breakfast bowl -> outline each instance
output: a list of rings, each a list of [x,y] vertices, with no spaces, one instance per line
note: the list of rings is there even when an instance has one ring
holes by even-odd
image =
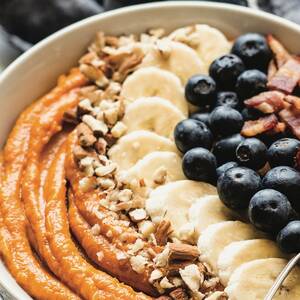
[[[87,58],[84,54],[98,32],[101,31],[110,36],[137,34],[147,32],[151,29],[163,28],[167,34],[178,28],[195,24],[206,24],[220,30],[227,38],[229,43],[240,35],[249,32],[255,32],[263,34],[273,34],[286,48],[291,53],[298,53],[300,48],[300,26],[278,17],[252,9],[225,4],[219,4],[207,2],[179,1],[172,2],[139,5],[120,9],[92,17],[65,28],[39,43],[16,60],[0,75],[0,96],[2,108],[0,128],[1,144],[3,148],[14,123],[22,111],[33,102],[55,86],[57,78],[62,74],[66,74],[71,68],[77,65],[80,58],[83,64]],[[0,266],[0,290],[5,299],[32,299],[16,282],[1,261]],[[176,120],[181,120],[187,108],[178,107],[181,111],[170,108],[168,103],[162,103],[161,107],[179,116]],[[125,166],[124,156],[118,156],[116,147],[108,154],[119,162],[120,166]],[[202,184],[200,193],[205,193],[210,197],[214,197],[215,192],[210,185]],[[242,225],[243,218],[234,216],[229,213],[234,221],[227,229],[231,230]],[[182,180],[182,185],[177,187],[179,195],[187,188],[197,189],[192,182],[188,184]],[[8,160],[19,160],[18,150],[11,148],[12,152]],[[128,122],[137,116],[136,108],[132,107]],[[100,130],[91,119],[92,117],[87,114],[86,123],[97,127],[95,131]],[[173,289],[176,284],[164,281],[165,290],[170,283]],[[143,283],[141,278],[141,284],[133,287],[143,291]],[[176,84],[180,85],[180,80],[185,82],[185,78],[178,76]],[[90,108],[83,104],[82,109],[86,114]],[[164,141],[169,151],[175,147]],[[106,299],[105,296],[98,295],[93,299]],[[155,106],[148,105],[144,109],[151,109],[155,110]],[[272,248],[278,257],[285,257]],[[66,78],[61,78],[59,82],[63,85]],[[35,126],[43,126],[44,119]],[[53,130],[58,126],[54,118]],[[160,199],[160,195],[153,194],[153,198]],[[98,227],[92,226],[94,231],[100,231]],[[131,299],[144,299],[142,295]],[[34,161],[35,157],[31,155],[30,164]],[[281,266],[282,262],[278,260],[277,269]],[[131,220],[140,216],[132,214]],[[82,298],[89,298],[83,291]],[[15,143],[14,147],[19,148],[21,144]],[[72,71],[76,82],[76,71]],[[150,137],[145,139],[146,143],[151,141]],[[38,298],[49,299],[38,294]],[[28,195],[30,194],[30,185],[27,189]],[[210,275],[213,279],[215,275],[213,271]],[[178,178],[183,179],[181,172]],[[161,51],[165,51],[163,43]],[[35,134],[43,134],[37,130]],[[106,236],[110,239],[111,232]],[[49,123],[47,128],[52,130]],[[107,267],[100,267],[105,270],[109,268]],[[32,246],[36,242],[33,238]],[[226,260],[225,256],[224,252],[222,257]],[[118,132],[123,128],[118,127]],[[172,141],[173,137],[167,136]],[[216,202],[215,198],[210,202]],[[102,254],[98,254],[98,260]],[[141,145],[134,145],[138,148]],[[183,59],[182,64],[186,64]],[[137,264],[142,262],[137,260]],[[35,293],[31,289],[31,294]],[[222,297],[222,292],[218,295]]]

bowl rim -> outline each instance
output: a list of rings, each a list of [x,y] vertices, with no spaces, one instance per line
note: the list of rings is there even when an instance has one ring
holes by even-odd
[[[219,3],[207,1],[168,1],[166,2],[156,2],[133,5],[101,13],[87,18],[77,22],[57,31],[39,42],[20,56],[7,67],[0,75],[0,86],[5,77],[8,77],[16,68],[30,57],[35,55],[35,53],[45,47],[50,43],[53,42],[69,32],[73,32],[80,28],[80,27],[87,26],[99,20],[108,19],[120,15],[127,14],[133,12],[145,11],[157,8],[164,9],[180,7],[193,7],[214,8],[219,10],[232,11],[236,13],[268,20],[276,23],[277,25],[286,27],[289,30],[294,30],[300,32],[300,25],[278,16],[257,9],[226,3]]]
[[[47,47],[47,45],[59,39],[63,36],[71,32],[75,32],[82,27],[88,26],[101,20],[109,19],[116,16],[129,14],[134,12],[136,13],[143,12],[154,9],[182,8],[191,7],[216,9],[217,10],[231,12],[242,15],[246,17],[253,17],[275,23],[277,26],[286,28],[288,30],[296,31],[300,34],[300,25],[275,15],[252,8],[226,3],[219,3],[207,1],[168,1],[166,2],[154,2],[134,5],[105,12],[84,19],[66,27],[56,32],[39,42],[20,56],[5,69],[0,75],[0,85],[17,70],[17,68],[37,53]],[[15,299],[20,299],[17,291],[9,289],[7,280],[0,280],[0,286],[4,287]]]

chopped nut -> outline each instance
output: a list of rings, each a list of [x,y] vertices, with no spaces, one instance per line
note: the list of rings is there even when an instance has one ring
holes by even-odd
[[[144,210],[146,209],[141,208],[140,209],[136,209],[130,212],[129,213],[130,219],[134,222],[136,223],[141,221],[145,219],[146,219],[147,215],[146,211]]]
[[[120,191],[118,195],[118,200],[122,202],[126,202],[132,199],[133,192],[129,189],[124,189]]]
[[[157,48],[160,54],[164,59],[168,59],[170,57],[172,49],[171,48],[168,40],[158,40],[156,44],[157,46]]]
[[[78,105],[77,108],[77,117],[79,117],[79,118],[84,115],[86,114],[90,114],[93,110],[93,108],[89,99],[85,98],[86,99],[81,100]]]
[[[87,192],[92,190],[96,188],[97,186],[96,178],[94,177],[85,177],[81,179],[80,178],[79,185],[83,192]]]
[[[106,236],[109,238],[111,238],[113,235],[112,231],[110,230],[109,229],[106,233]]]
[[[145,220],[147,221],[143,221],[139,223],[138,224],[138,228],[139,232],[143,235],[144,238],[150,237],[148,236],[155,231],[155,227],[153,223],[154,222],[149,221]]]
[[[100,138],[95,142],[94,146],[97,152],[97,153],[101,154],[105,154],[106,152],[107,147],[107,143],[104,138]]]
[[[153,182],[156,184],[160,185],[165,183],[167,178],[167,169],[163,166],[161,166],[161,167],[157,169],[154,173],[153,178]]]
[[[104,253],[101,251],[100,251],[96,253],[97,258],[100,263],[104,257]]]
[[[111,132],[112,136],[116,138],[120,138],[123,134],[124,135],[127,129],[126,125],[122,122],[121,121],[117,122],[111,130]]]
[[[205,295],[199,291],[194,291],[192,292],[192,296],[193,298],[191,299],[197,300],[201,300],[205,298]]]
[[[178,287],[183,285],[183,281],[178,277],[174,277],[173,279],[172,277],[172,282],[176,288],[177,287]]]
[[[93,66],[85,64],[81,64],[80,67],[80,71],[90,80],[95,82],[97,86],[101,87],[99,88],[104,88],[108,86],[109,82],[102,70]]]
[[[163,273],[158,269],[156,269],[152,271],[150,275],[149,282],[152,283],[157,280],[163,277]]]
[[[101,188],[105,190],[112,189],[115,187],[115,183],[112,179],[106,178],[97,178],[97,182]]]
[[[199,256],[199,251],[197,247],[192,245],[184,244],[171,243],[169,244],[170,254],[170,261],[173,260],[184,260],[195,261]]]
[[[144,272],[145,268],[145,266],[147,263],[147,262],[146,258],[140,255],[136,255],[138,256],[132,256],[130,259],[130,263],[134,271],[140,274]]]
[[[190,223],[187,223],[185,224],[179,228],[179,232],[178,233],[180,240],[192,243],[195,241],[195,233],[196,233],[194,224]]]
[[[113,125],[118,121],[119,109],[119,104],[118,102],[114,102],[110,104],[108,108],[104,110],[103,115],[106,122],[107,123],[111,125]]]
[[[96,139],[92,131],[86,124],[82,123],[80,123],[77,127],[77,132],[79,143],[81,146],[86,147],[91,147],[96,141]]]
[[[188,300],[188,295],[184,289],[182,288],[178,288],[176,289],[171,292],[170,293],[171,298],[174,300]]]
[[[118,251],[116,255],[117,260],[124,260],[128,258],[126,254],[124,252]]]
[[[78,162],[82,159],[90,155],[90,153],[82,148],[81,146],[77,145],[73,148],[73,154],[76,161]]]
[[[167,296],[161,296],[158,298],[155,299],[157,300],[171,300],[171,297]],[[164,291],[162,288],[161,291],[159,291],[159,288],[158,290],[159,292],[163,293]]]
[[[167,244],[168,238],[172,231],[170,221],[166,220],[162,220],[158,225],[156,229],[155,236],[157,243],[157,244],[162,246]]]
[[[110,164],[105,166],[97,167],[95,170],[96,175],[100,177],[106,176],[112,173],[117,169],[117,165],[114,163],[110,163]]]
[[[202,288],[205,292],[209,292],[218,289],[216,288],[221,286],[221,285],[220,281],[218,277],[213,277],[208,279],[203,282]]]
[[[76,108],[71,108],[73,109],[70,109],[64,112],[63,119],[64,122],[72,124],[78,124],[79,120],[78,122],[76,111]]]
[[[177,276],[179,275],[179,271],[180,269],[184,269],[187,266],[191,264],[191,262],[187,260],[185,261],[173,261],[169,263],[168,268],[168,275],[173,276]]]
[[[95,236],[99,235],[101,231],[101,229],[99,225],[100,224],[96,224],[92,226],[91,229],[92,234]]]
[[[160,284],[161,288],[165,289],[169,289],[174,287],[174,285],[169,281],[167,277],[164,277],[160,282]]]
[[[163,251],[154,258],[154,262],[157,267],[163,267],[167,266],[169,259],[170,252],[169,245],[167,245]]]
[[[129,249],[130,247],[130,249],[129,253],[131,254],[135,254],[141,250],[141,248],[142,250],[145,244],[141,239],[137,239],[133,245],[130,245]]]
[[[150,29],[148,32],[149,34],[158,38],[160,38],[164,36],[165,34],[165,29],[161,28],[153,28],[155,29]]]
[[[185,283],[189,288],[192,291],[198,291],[204,279],[204,278],[203,274],[200,274],[200,272],[196,264],[190,264],[183,269],[179,270],[181,277]]]
[[[103,136],[108,132],[108,128],[106,124],[102,121],[95,119],[93,116],[89,115],[84,115],[82,118],[83,122],[90,127],[90,128],[95,136]]]
[[[116,211],[126,210],[127,211],[133,208],[133,201],[126,201],[128,202],[124,202],[118,203],[115,207]]]

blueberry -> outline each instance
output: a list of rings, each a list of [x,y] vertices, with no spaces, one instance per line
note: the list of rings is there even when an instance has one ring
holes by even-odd
[[[245,138],[243,137],[239,134],[234,134],[234,135],[224,138],[215,143],[212,150],[213,154],[215,155],[217,159],[218,165],[224,164],[225,162],[232,161],[236,161],[236,149],[238,146]]]
[[[249,33],[242,35],[236,39],[233,45],[231,52],[240,57],[243,61],[248,69],[257,69],[264,70],[266,69],[271,58],[272,54],[265,37],[263,35],[256,33]]]
[[[260,111],[256,109],[252,108],[245,107],[241,112],[241,113],[243,117],[244,121],[255,120],[256,120],[261,117],[265,115]]]
[[[199,107],[204,107],[207,105],[211,105],[215,100],[216,88],[216,84],[214,80],[214,79],[209,76],[205,75],[195,75],[191,77],[190,77],[185,87],[185,96],[188,102]]]
[[[238,164],[236,162],[232,161],[230,162],[228,162],[224,164],[217,168],[216,173],[217,171],[217,178],[218,178],[222,175],[228,170],[234,167],[238,167]]]
[[[209,71],[210,76],[214,78],[219,87],[230,90],[234,89],[238,76],[245,70],[245,66],[241,59],[237,56],[233,54],[226,54],[216,59],[212,62],[210,66]]]
[[[279,166],[274,168],[267,172],[262,181],[263,188],[270,188],[279,191],[287,196],[293,207],[297,212],[300,212],[300,173],[294,169],[290,167],[286,166]]]
[[[271,233],[276,233],[280,230],[291,220],[295,217],[295,212],[294,212],[290,203],[285,195],[273,189],[265,189],[256,193],[251,199],[249,204],[248,215],[251,222],[254,226],[263,231]]]
[[[244,100],[252,97],[266,90],[267,78],[265,74],[258,70],[248,70],[244,72],[238,77],[236,85],[236,91],[240,99]]]
[[[238,161],[240,165],[256,170],[260,169],[266,164],[267,160],[267,148],[263,142],[256,138],[249,138],[247,139],[246,139],[240,143],[236,150],[236,154],[237,160]]]
[[[190,115],[191,120],[192,119],[194,119],[202,122],[209,127],[210,123],[210,113],[208,112],[197,112]]]
[[[237,94],[235,92],[227,91],[223,91],[218,93],[217,94],[217,99],[215,105],[215,107],[220,106],[228,106],[235,109],[239,110],[241,106],[241,102],[240,104]]]
[[[296,139],[290,138],[284,138],[274,142],[269,148],[267,152],[268,161],[271,167],[282,166],[286,166],[295,167],[296,163],[295,159],[298,151],[300,147],[300,141]]]
[[[209,149],[212,147],[213,137],[210,130],[208,128],[204,123],[193,119],[185,119],[177,124],[175,128],[174,134],[175,140],[176,145],[179,150],[184,153],[190,149],[198,147],[203,147]]]
[[[213,183],[216,177],[216,160],[214,156],[211,152],[204,148],[199,147],[192,149],[185,153],[182,161],[182,165],[183,171],[185,175],[188,179],[199,181],[203,181]]]
[[[228,136],[237,133],[239,133],[243,126],[243,119],[241,114],[236,110],[226,106],[219,106],[214,109],[211,114],[210,119],[210,127],[213,132],[217,135],[224,136]]]
[[[277,238],[277,242],[282,251],[286,253],[296,253],[300,252],[300,221],[292,221],[289,223],[278,233]]]
[[[234,209],[242,209],[247,208],[251,198],[256,192],[260,190],[261,186],[261,178],[254,170],[243,167],[234,167],[226,171],[218,180],[217,184],[217,188],[221,201],[228,207]]]

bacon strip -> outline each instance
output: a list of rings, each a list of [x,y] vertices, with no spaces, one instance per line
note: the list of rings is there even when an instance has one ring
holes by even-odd
[[[291,56],[290,54],[285,48],[273,35],[269,34],[267,37],[268,44],[275,56],[276,64],[279,69],[282,65],[284,65],[290,58],[291,60]]]
[[[282,65],[276,73],[271,79],[268,83],[268,88],[281,91],[287,94],[291,94],[300,79],[300,63],[298,60],[291,58],[283,65]]]
[[[295,109],[292,105],[291,107],[285,109],[280,112],[279,115],[281,119],[291,130],[295,136],[299,139],[300,139],[300,110]]]
[[[284,100],[290,104],[296,109],[300,110],[300,97],[299,97],[292,95],[287,95]]]
[[[268,76],[268,81],[270,81],[272,77],[276,74],[277,70],[278,70],[275,62],[274,59],[272,59],[269,64],[268,67],[267,78]]]
[[[286,96],[282,93],[277,91],[266,91],[268,92],[263,92],[245,101],[244,102],[246,106],[257,109],[266,114],[277,112],[285,108],[284,97]]]
[[[270,114],[272,115],[265,116],[253,121],[246,121],[242,129],[241,133],[243,136],[250,137],[256,136],[260,134],[271,130],[276,127],[277,123],[278,125],[278,120],[275,114]]]

